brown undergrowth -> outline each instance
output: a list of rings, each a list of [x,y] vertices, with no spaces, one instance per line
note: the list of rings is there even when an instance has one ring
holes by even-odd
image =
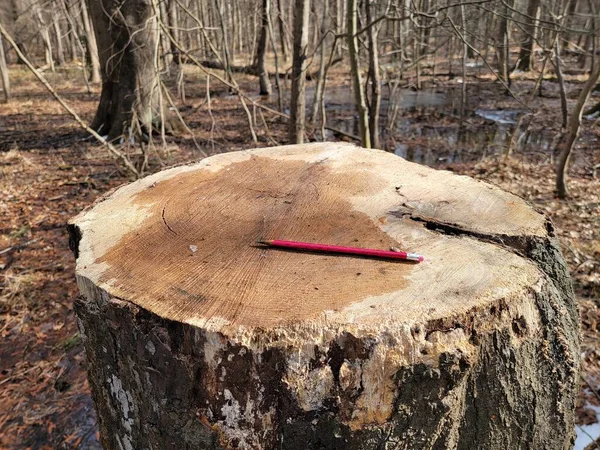
[[[73,122],[33,79],[21,69],[12,68],[14,99],[0,106],[0,324],[0,350],[0,448],[23,449],[77,448],[98,449],[95,417],[85,376],[85,360],[72,307],[77,291],[74,279],[74,259],[68,248],[66,221],[107,190],[128,180],[104,149],[89,141]],[[464,150],[468,157],[448,163],[456,145],[439,133],[436,138],[413,132],[384,139],[391,151],[399,141],[427,148],[434,152],[433,165],[492,182],[525,198],[552,217],[572,274],[582,313],[583,369],[582,393],[579,410],[580,424],[595,420],[595,414],[587,405],[600,405],[597,388],[600,383],[599,313],[600,277],[600,181],[596,172],[600,166],[600,155],[597,150],[600,127],[595,121],[585,121],[575,163],[570,173],[571,199],[562,202],[554,197],[553,150],[519,151],[507,158]],[[210,85],[211,103],[206,100],[206,78],[197,72],[188,73],[187,102],[180,108],[199,145],[209,154],[254,147],[245,114],[239,106],[239,100],[224,87]],[[89,95],[78,73],[64,70],[48,77],[71,105],[87,120],[91,120],[98,96],[97,87]],[[149,153],[152,170],[199,158],[193,137],[186,134],[168,139],[168,146],[162,147],[159,138]],[[270,113],[262,113],[250,106],[260,146],[286,143],[285,120]],[[413,131],[437,121],[442,126],[456,126],[452,115],[440,116],[436,109],[414,108],[400,113],[412,121]],[[548,112],[531,125],[532,129],[555,130],[559,104],[553,85],[548,85],[549,97],[543,102]],[[488,103],[503,107],[515,106],[492,81],[478,80],[486,85],[476,101],[479,107]],[[486,133],[491,126],[472,113],[465,126]],[[449,80],[434,87],[440,91],[456,89],[456,83]],[[255,89],[256,80],[250,77],[239,81],[250,91]],[[339,74],[327,82],[347,86],[348,80]],[[137,148],[126,149],[134,160],[139,157]],[[278,103],[272,98],[268,105],[273,107]],[[335,134],[330,139],[345,138]]]

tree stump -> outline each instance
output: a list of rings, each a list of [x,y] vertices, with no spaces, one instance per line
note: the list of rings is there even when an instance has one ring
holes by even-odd
[[[413,164],[391,154],[333,142],[253,150],[212,156],[196,164],[173,168],[119,188],[73,219],[70,225],[71,246],[77,258],[77,279],[82,296],[75,305],[87,355],[89,380],[98,415],[102,441],[106,449],[502,449],[570,449],[574,428],[574,409],[578,380],[578,314],[567,270],[549,220],[519,198],[486,183]],[[354,257],[267,249],[253,246],[258,239],[283,239],[385,249],[392,246],[426,255],[421,264]]]

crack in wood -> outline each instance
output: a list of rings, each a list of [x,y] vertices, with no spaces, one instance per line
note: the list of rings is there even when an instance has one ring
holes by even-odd
[[[173,228],[169,225],[165,217],[165,213],[166,207],[165,205],[162,209],[162,213],[161,214],[162,220],[165,225],[170,232],[177,236],[179,236],[177,232],[175,232]]]

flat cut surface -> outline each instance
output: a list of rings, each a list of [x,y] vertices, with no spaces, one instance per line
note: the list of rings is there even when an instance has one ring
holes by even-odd
[[[262,149],[214,156],[194,165],[174,168],[122,187],[71,221],[81,230],[77,271],[81,287],[87,279],[113,296],[135,303],[163,317],[219,330],[237,326],[265,328],[304,321],[379,326],[383,319],[409,321],[448,316],[502,298],[518,296],[542,276],[533,264],[498,246],[467,237],[447,236],[427,228],[423,221],[458,224],[462,229],[487,234],[545,236],[545,219],[518,198],[489,185],[409,163],[394,155],[360,149],[351,145],[327,143]],[[392,246],[426,255],[422,264],[268,249],[252,246],[258,239],[283,239],[385,249]]]

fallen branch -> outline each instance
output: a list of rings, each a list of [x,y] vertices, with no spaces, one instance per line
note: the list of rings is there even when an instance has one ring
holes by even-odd
[[[229,70],[233,73],[239,73],[256,76],[260,76],[258,69],[253,65],[242,66],[230,65]],[[200,60],[200,64],[206,68],[226,71],[226,66],[220,61]],[[281,72],[269,72],[268,76],[272,78],[291,79],[291,68],[290,68]],[[306,77],[307,81],[309,81],[318,78],[318,70],[313,72],[307,72]],[[343,57],[336,57],[331,61],[331,67],[342,61]]]
[[[33,239],[35,240],[30,240],[22,244],[15,245],[4,249],[0,251],[0,255],[6,254],[15,251],[22,249],[40,240],[38,239]]]

